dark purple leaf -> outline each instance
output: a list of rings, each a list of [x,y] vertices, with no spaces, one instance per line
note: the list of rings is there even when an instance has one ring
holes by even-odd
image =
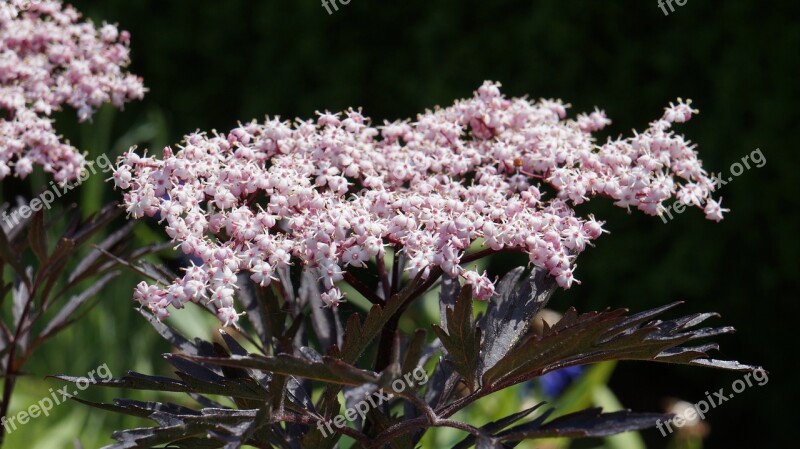
[[[444,313],[447,318],[447,331],[434,324],[433,329],[447,351],[447,358],[453,365],[454,369],[463,376],[467,386],[471,391],[475,388],[481,337],[481,329],[476,327],[472,314],[472,287],[466,284],[461,290],[458,299],[454,308],[447,308]]]
[[[548,275],[546,271],[539,269],[534,269],[520,288],[516,288],[524,268],[519,267],[506,275],[499,283],[494,296],[490,299],[486,313],[478,323],[484,334],[479,365],[478,376],[482,376],[487,370],[491,368],[519,343],[520,339],[526,334],[533,318],[546,304],[556,287],[552,277]]]

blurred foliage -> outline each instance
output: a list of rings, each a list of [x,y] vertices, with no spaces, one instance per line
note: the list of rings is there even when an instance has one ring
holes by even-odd
[[[315,110],[360,106],[377,121],[411,116],[419,110],[469,95],[485,78],[501,81],[509,94],[564,98],[580,112],[600,105],[613,118],[612,133],[626,133],[657,117],[666,103],[679,96],[692,98],[702,114],[679,130],[696,142],[709,170],[727,172],[730,165],[759,147],[767,158],[766,167],[746,171],[719,192],[732,212],[721,224],[706,222],[698,211],[688,211],[668,223],[608,206],[593,205],[590,211],[607,220],[611,233],[580,258],[577,274],[584,284],[555,295],[551,307],[599,308],[605,306],[647,308],[683,298],[689,310],[717,310],[740,331],[726,342],[725,356],[766,366],[772,377],[769,387],[747,392],[707,416],[712,430],[705,447],[780,446],[793,417],[789,410],[797,396],[785,348],[775,342],[795,340],[782,318],[798,315],[798,239],[797,152],[791,139],[798,116],[800,65],[800,3],[788,0],[715,2],[690,1],[665,17],[655,1],[459,0],[384,2],[353,1],[330,16],[317,0],[77,0],[72,3],[97,21],[116,22],[133,33],[133,71],[143,76],[150,91],[145,101],[129,105],[108,124],[102,112],[94,121],[111,129],[93,138],[83,136],[71,110],[59,117],[59,129],[82,149],[96,152],[138,126],[146,130],[108,151],[116,153],[132,143],[146,143],[153,151],[193,130],[229,129],[238,122],[271,115],[310,117]],[[118,281],[88,319],[45,347],[30,369],[36,373],[62,372],[83,373],[106,361],[116,375],[129,366],[146,372],[163,351],[146,325],[133,311],[129,293],[136,277]],[[610,383],[625,408],[659,411],[665,395],[695,402],[707,391],[729,386],[735,374],[698,369],[622,363]],[[117,418],[76,407],[60,407],[58,417],[36,420],[19,433],[20,447],[62,447],[28,444],[38,435],[55,435],[67,421],[76,423],[89,449],[96,440],[95,422]],[[117,194],[86,184],[81,203],[98,205]],[[30,183],[7,180],[3,184],[3,198],[17,192],[30,196]],[[644,433],[648,447],[664,447],[667,441],[655,431]],[[499,273],[520,260],[505,257],[490,268]],[[144,228],[138,232],[149,241],[164,234]],[[641,389],[640,378],[648,378],[659,388]],[[54,384],[39,380],[42,390]]]

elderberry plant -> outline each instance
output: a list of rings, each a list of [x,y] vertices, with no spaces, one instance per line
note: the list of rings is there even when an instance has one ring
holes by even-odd
[[[98,28],[90,21],[81,21],[81,15],[73,8],[55,0],[28,1],[2,0],[0,4],[0,181],[12,174],[24,180],[38,165],[64,187],[88,174],[85,156],[57,133],[51,115],[66,105],[76,109],[79,121],[87,121],[104,102],[120,108],[128,101],[141,98],[145,91],[140,78],[125,71],[129,62],[129,35],[112,24],[104,24]],[[36,198],[28,206],[20,199],[18,208],[0,200],[0,306],[4,312],[0,320],[0,376],[3,380],[0,420],[5,425],[15,387],[34,351],[83,316],[97,301],[96,295],[119,273],[119,255],[131,261],[158,250],[158,245],[132,249],[123,247],[132,230],[132,223],[110,232],[107,227],[121,213],[115,203],[108,205],[83,218],[71,208],[58,208],[66,213],[45,214],[51,202]],[[7,426],[0,433],[0,446],[5,439]],[[52,192],[46,191],[51,201],[56,198]],[[115,256],[109,261],[102,253]]]
[[[121,214],[116,203],[111,203],[86,219],[82,219],[73,207],[49,217],[41,210],[11,228],[4,220],[0,229],[0,305],[11,313],[0,318],[0,375],[3,379],[3,392],[0,401],[0,420],[5,423],[15,386],[19,377],[25,375],[25,367],[37,349],[82,318],[100,299],[98,293],[120,274],[120,267],[163,249],[165,244],[155,244],[131,249],[126,241],[131,238],[134,223],[129,223],[107,234],[109,225]],[[7,433],[0,432],[0,446]],[[7,205],[2,206],[0,213],[6,214]],[[61,232],[53,238],[56,230]]]
[[[525,277],[520,266],[501,279],[484,315],[476,318],[472,311],[472,288],[446,276],[441,279],[441,323],[433,325],[433,342],[424,328],[407,335],[397,329],[398,316],[433,283],[418,276],[387,301],[374,305],[365,316],[353,312],[343,325],[337,312],[324,307],[318,271],[298,268],[278,270],[278,280],[264,288],[241,276],[238,298],[247,312],[238,329],[220,330],[221,342],[190,341],[146,311],[142,311],[157,331],[174,345],[174,352],[164,355],[179,377],[171,378],[128,372],[123,378],[99,381],[98,386],[187,394],[187,400],[145,402],[118,398],[112,405],[73,399],[93,406],[154,421],[158,425],[115,432],[117,442],[106,449],[166,447],[177,448],[238,448],[245,445],[261,448],[334,448],[344,436],[363,448],[414,448],[428,429],[449,426],[466,432],[464,440],[454,447],[506,448],[522,440],[549,437],[601,437],[627,431],[651,428],[669,415],[623,411],[604,414],[601,409],[588,409],[561,416],[543,403],[479,427],[453,418],[454,414],[488,395],[559,369],[609,360],[639,360],[745,370],[756,367],[712,358],[706,353],[718,347],[712,343],[693,345],[694,341],[731,332],[733,328],[694,328],[715,314],[695,314],[671,320],[657,319],[676,304],[630,315],[624,310],[584,313],[569,309],[561,320],[545,327],[543,334],[530,331],[531,318],[544,307],[556,287],[553,277],[538,267]],[[392,396],[380,393],[362,417],[354,415],[352,423],[336,419],[344,407],[351,409],[377,392],[391,392]],[[431,373],[425,385],[397,391],[396,382],[419,368]],[[81,378],[58,375],[61,380],[76,382]],[[436,268],[432,276],[439,279],[441,272]]]
[[[475,92],[474,98],[419,115],[415,122],[396,122],[374,127],[360,112],[352,109],[342,114],[320,113],[316,120],[285,122],[275,119],[243,125],[226,134],[191,134],[176,151],[166,147],[161,158],[145,157],[132,150],[122,157],[112,179],[125,193],[124,204],[131,217],[156,216],[166,223],[166,232],[186,254],[198,260],[183,276],[166,286],[139,284],[134,297],[160,318],[191,301],[211,301],[225,324],[235,324],[239,318],[234,306],[236,273],[247,270],[258,285],[269,286],[279,268],[295,263],[319,269],[325,305],[335,309],[345,298],[335,284],[344,279],[374,301],[388,299],[393,293],[384,261],[387,246],[401,256],[408,276],[428,279],[434,267],[471,285],[477,299],[490,299],[495,288],[490,278],[463,265],[498,251],[515,251],[527,254],[532,265],[547,270],[564,289],[574,284],[574,258],[603,233],[602,222],[577,215],[572,207],[596,196],[610,196],[617,205],[655,215],[663,211],[663,202],[672,197],[703,208],[709,219],[721,220],[723,209],[710,196],[714,183],[702,168],[692,144],[670,130],[673,123],[688,121],[695,111],[684,101],[670,107],[643,132],[598,146],[591,134],[610,122],[601,111],[566,120],[566,106],[557,100],[505,99],[497,84],[487,82]],[[373,259],[379,264],[382,288],[378,297],[362,287],[347,271]],[[466,254],[475,243],[485,248],[482,252]],[[397,288],[400,273],[394,273]]]
[[[129,34],[112,24],[103,24],[99,29],[90,21],[80,21],[81,15],[73,8],[55,0],[43,0],[35,2],[19,0],[3,0],[0,4],[0,180],[12,173],[22,178],[28,176],[37,164],[61,183],[78,178],[84,170],[85,156],[57,134],[50,116],[65,104],[76,110],[80,121],[89,120],[94,112],[104,103],[111,103],[120,109],[127,101],[143,98],[145,90],[140,78],[124,71],[129,63]]]
[[[506,99],[496,83],[484,83],[470,99],[420,114],[415,120],[375,125],[353,108],[342,114],[319,113],[317,119],[243,124],[227,134],[192,133],[176,149],[166,148],[160,158],[131,151],[121,157],[112,179],[124,193],[124,206],[131,217],[157,217],[176,246],[192,260],[181,275],[151,269],[152,283],[140,283],[133,295],[156,330],[176,347],[166,356],[178,378],[157,377],[133,372],[97,385],[187,394],[181,403],[123,400],[93,406],[153,420],[157,426],[118,431],[111,449],[164,447],[187,448],[334,448],[346,438],[359,448],[414,448],[428,429],[450,426],[466,433],[457,447],[510,448],[523,440],[555,436],[592,437],[654,427],[661,414],[585,410],[561,416],[541,404],[481,426],[455,419],[454,415],[484,397],[559,369],[610,360],[640,360],[745,370],[755,367],[709,357],[716,344],[693,342],[733,331],[729,328],[695,328],[714,314],[696,314],[674,319],[659,318],[676,304],[628,315],[626,310],[581,313],[569,308],[561,319],[534,333],[529,325],[559,287],[572,287],[576,256],[604,232],[600,220],[579,216],[572,207],[598,196],[611,198],[618,206],[658,215],[669,197],[700,207],[709,219],[720,220],[724,209],[711,197],[712,179],[703,169],[692,144],[670,129],[695,114],[688,101],[670,105],[644,132],[599,144],[592,135],[610,122],[601,110],[566,119],[566,104],[551,100]],[[191,302],[216,315],[226,327],[219,342],[188,340],[161,320]],[[412,303],[439,287],[440,320],[430,328],[402,333],[398,324]],[[514,268],[496,283],[468,264],[501,251],[527,254],[532,269]],[[422,368],[430,378],[426,383],[385,396],[359,415],[337,416]],[[366,312],[353,311],[339,287],[344,282],[374,305]],[[488,301],[485,314],[474,316],[472,299]]]

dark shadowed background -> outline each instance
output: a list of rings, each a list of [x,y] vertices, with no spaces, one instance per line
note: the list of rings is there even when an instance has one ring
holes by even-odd
[[[690,0],[665,17],[656,0],[618,1],[422,1],[384,2],[353,0],[330,16],[318,0],[76,0],[74,5],[93,18],[115,22],[132,33],[133,71],[143,77],[150,91],[143,102],[132,104],[114,118],[113,133],[121,133],[138,123],[158,121],[162,131],[152,139],[160,145],[177,143],[183,135],[197,129],[226,131],[241,122],[270,115],[310,117],[318,110],[361,106],[376,121],[410,117],[420,110],[467,96],[485,80],[501,81],[507,95],[560,98],[573,105],[573,114],[601,106],[613,120],[611,134],[627,134],[661,115],[663,106],[679,97],[692,98],[702,114],[677,129],[697,144],[706,169],[728,173],[731,165],[760,148],[767,165],[747,170],[719,191],[731,213],[719,224],[704,220],[702,211],[692,209],[664,225],[660,219],[598,203],[585,210],[605,219],[610,233],[579,258],[577,276],[584,284],[555,295],[552,305],[559,310],[573,304],[581,310],[623,306],[636,311],[678,300],[687,302],[673,315],[712,310],[723,316],[711,324],[735,324],[739,333],[719,338],[722,357],[764,366],[771,374],[767,386],[750,388],[707,415],[712,430],[706,448],[788,446],[799,399],[795,378],[798,309],[798,147],[791,139],[799,124],[800,2],[710,1]],[[641,411],[659,411],[666,396],[694,402],[742,377],[739,373],[651,364],[621,363],[610,384],[625,406]],[[130,289],[125,288],[103,308],[107,315],[129,307]],[[656,430],[643,433],[650,448],[665,446]],[[79,133],[66,116],[60,128],[68,136]],[[140,319],[130,327],[140,333],[152,333]],[[160,351],[153,350],[152,358],[157,364]],[[136,320],[135,314],[113,319]],[[501,272],[506,259],[492,269]],[[120,364],[114,374],[131,367]]]

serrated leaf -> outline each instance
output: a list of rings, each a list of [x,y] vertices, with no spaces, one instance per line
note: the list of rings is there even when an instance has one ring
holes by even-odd
[[[447,351],[447,359],[452,363],[455,370],[462,375],[468,388],[472,390],[476,387],[477,371],[480,348],[481,330],[476,327],[472,314],[472,287],[466,284],[461,290],[454,308],[447,308],[445,312],[447,319],[447,332],[437,325],[433,324],[433,329]]]
[[[259,300],[260,294],[256,291],[257,285],[250,280],[248,274],[244,273],[240,273],[237,277],[237,284],[239,288],[238,300],[243,306],[246,313],[246,318],[252,325],[266,352],[271,345],[270,317],[263,302]]]
[[[516,413],[492,422],[485,424],[479,429],[489,434],[493,434],[497,433],[516,422],[526,417],[536,410],[545,405],[545,401]],[[469,435],[450,449],[466,449],[475,444],[476,438],[474,435]]]
[[[193,414],[198,415],[201,414],[197,411],[174,404],[155,402],[147,402],[116,399],[113,404],[95,402],[82,399],[74,396],[72,400],[94,408],[137,417],[148,418],[154,411],[168,411],[173,414],[189,415]]]
[[[333,344],[341,348],[343,337],[343,328],[339,318],[339,314],[334,312],[332,309],[325,307],[321,297],[320,287],[316,270],[308,268],[303,270],[299,297],[303,303],[307,303],[310,308],[310,320],[315,333],[319,341],[322,352],[326,352]]]
[[[295,291],[291,277],[290,266],[281,265],[276,268],[275,272],[278,276],[279,280],[277,284],[281,291],[280,292],[285,301],[290,304],[295,301]]]
[[[452,365],[441,360],[436,365],[430,377],[425,394],[425,401],[430,404],[436,407],[444,403],[450,398],[446,386],[454,373]],[[443,275],[442,284],[439,296],[440,322],[442,328],[447,328],[447,307],[454,308],[461,288],[458,277],[452,278]],[[431,348],[436,348],[436,344],[441,347],[441,341],[436,340]]]
[[[50,291],[60,276],[58,276],[74,254],[76,250],[76,242],[68,238],[61,238],[57,243],[52,253],[44,264],[40,266],[33,284],[33,288],[38,291],[41,291],[40,296],[43,298],[49,298]],[[38,289],[43,283],[45,286],[43,290]]]
[[[153,391],[174,392],[188,392],[190,389],[185,382],[171,378],[159,376],[150,376],[130,371],[126,375],[121,378],[115,379],[95,379],[92,383],[93,386],[110,387],[121,389],[149,390]],[[48,376],[48,377],[72,383],[84,382],[86,378],[82,377],[63,375]]]
[[[448,276],[443,276],[441,288],[439,296],[440,322],[440,326],[445,329],[448,327],[447,322],[447,309],[455,307],[458,298],[461,291],[461,286],[458,277],[452,278]]]
[[[43,341],[71,324],[77,320],[76,311],[99,292],[106,284],[120,273],[114,272],[107,274],[96,281],[88,288],[77,295],[71,297],[63,307],[59,311],[48,323],[38,336],[37,340]]]
[[[146,311],[139,309],[139,311],[148,321],[153,328],[166,340],[174,347],[180,351],[192,355],[209,355],[213,354],[213,350],[209,350],[210,346],[209,345],[202,349],[197,346],[188,340],[177,331],[173,329],[163,322],[158,320],[155,316]]]
[[[655,427],[657,422],[670,420],[671,415],[648,413],[633,413],[629,411],[623,411],[608,413],[603,413],[601,408],[591,408],[556,418],[546,423],[541,419],[519,425],[499,433],[495,437],[501,441],[508,442],[516,442],[528,439],[554,437],[603,437],[629,431],[647,429]]]
[[[344,341],[341,348],[342,358],[346,363],[355,363],[367,347],[381,332],[398,311],[402,310],[410,299],[415,298],[418,290],[440,275],[441,269],[435,269],[430,273],[428,278],[424,280],[420,274],[399,293],[393,296],[382,305],[373,305],[362,323],[358,314],[351,315],[347,321],[345,329]]]
[[[15,328],[23,325],[22,320],[23,316],[30,307],[29,303],[31,299],[29,287],[19,279],[15,279],[12,291],[12,315]],[[26,272],[31,273],[32,268],[29,268]]]
[[[120,442],[109,446],[104,449],[121,449],[150,448],[156,445],[168,444],[172,447],[201,448],[220,448],[231,441],[229,437],[236,437],[243,434],[249,428],[254,425],[254,421],[258,418],[258,410],[202,409],[201,415],[176,415],[161,411],[154,411],[149,417],[162,425],[158,427],[131,429],[114,433],[113,437]],[[222,438],[216,438],[209,435],[216,435]],[[279,442],[278,447],[284,447]]]
[[[559,322],[546,330],[543,336],[532,336],[510,352],[483,376],[484,385],[500,384],[506,386],[524,381],[555,369],[610,360],[642,360],[711,366],[728,369],[748,370],[757,368],[730,362],[713,361],[703,350],[714,346],[689,348],[683,351],[674,349],[689,341],[732,332],[730,327],[687,330],[715,314],[699,314],[668,321],[644,321],[658,314],[651,313],[637,314],[628,317],[624,317],[625,310],[619,310],[578,314],[571,307]],[[665,311],[668,307],[661,307],[658,311]]]
[[[113,219],[120,215],[123,209],[117,203],[113,202],[107,204],[99,211],[91,216],[77,227],[74,231],[68,233],[68,237],[76,243],[76,246],[80,246],[96,233],[107,226]]]
[[[420,366],[420,361],[423,351],[423,347],[426,342],[426,336],[427,334],[424,329],[416,329],[413,338],[409,343],[407,348],[401,370],[403,373],[407,373],[411,372],[419,366]]]
[[[265,356],[253,354],[247,356],[232,356],[228,358],[210,357],[204,357],[181,355],[176,356],[205,363],[245,368],[259,369],[276,373],[341,385],[359,385],[370,382],[375,383],[379,381],[379,376],[372,372],[360,369],[329,356],[323,356],[324,363],[314,363],[302,358],[287,354],[280,354],[276,356]]]
[[[497,439],[480,436],[475,445],[475,449],[501,449],[503,447]]]
[[[517,284],[524,268],[520,267],[511,271],[499,282],[494,296],[490,299],[486,313],[479,321],[478,325],[483,331],[483,339],[479,364],[478,376],[481,376],[501,359],[514,347],[527,332],[533,318],[546,304],[556,287],[552,277],[544,270],[535,268],[519,289]]]
[[[247,355],[247,350],[239,344],[237,340],[230,335],[229,333],[222,329],[219,329],[219,332],[223,339],[228,349],[232,354],[237,355],[243,356]]]
[[[110,251],[112,247],[131,234],[131,232],[136,223],[134,222],[129,222],[121,228],[110,234],[102,241],[93,248],[91,252],[82,259],[68,277],[68,283],[72,283],[85,277],[86,274],[91,274],[97,266],[96,262],[98,261],[103,253],[101,250]]]
[[[32,219],[30,228],[28,232],[28,237],[29,243],[40,264],[43,264],[47,259],[47,239],[44,228],[44,210],[40,210],[35,213]]]
[[[21,281],[24,284],[29,288],[31,288],[31,280],[27,275],[25,268],[19,257],[19,253],[15,253],[12,249],[10,243],[4,230],[0,226],[0,258],[11,266],[14,270],[17,276]]]
[[[384,413],[378,409],[372,408],[367,413],[367,418],[374,432],[379,433],[398,423],[403,421],[404,419],[392,417],[389,415]],[[401,434],[388,442],[388,447],[391,449],[412,449],[415,447],[411,437],[409,434]]]

